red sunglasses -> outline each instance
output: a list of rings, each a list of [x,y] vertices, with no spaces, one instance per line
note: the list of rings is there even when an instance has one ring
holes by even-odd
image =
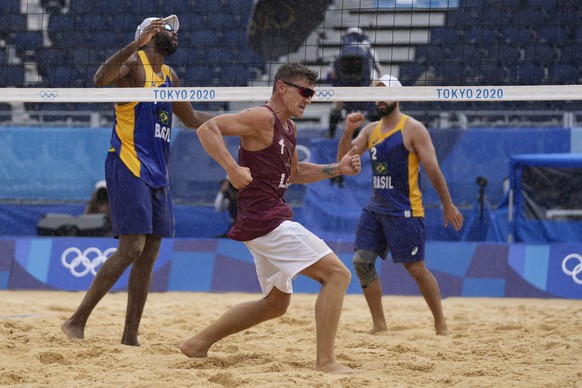
[[[283,80],[281,81],[287,85],[297,88],[298,90],[299,88],[299,92],[302,97],[309,98],[313,97],[315,93],[315,90],[305,87],[303,87]]]

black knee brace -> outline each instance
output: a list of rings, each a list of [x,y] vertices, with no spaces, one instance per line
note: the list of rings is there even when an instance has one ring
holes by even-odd
[[[353,264],[355,272],[359,279],[361,287],[365,288],[373,281],[378,278],[378,275],[375,266],[375,261],[377,256],[375,252],[357,250],[354,256],[353,260]]]

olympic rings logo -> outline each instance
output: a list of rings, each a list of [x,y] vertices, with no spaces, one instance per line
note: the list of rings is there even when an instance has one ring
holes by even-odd
[[[83,251],[75,247],[69,247],[61,254],[61,262],[64,267],[70,270],[71,274],[76,277],[85,277],[90,271],[95,276],[97,272],[97,268],[111,256],[118,248],[110,248],[101,253],[100,249],[93,247],[88,248]]]
[[[582,274],[582,255],[574,253],[567,255],[563,260],[562,265],[562,270],[567,276],[571,276],[574,282],[579,285],[582,285],[582,278],[577,275]],[[578,260],[578,264],[575,265],[573,269],[570,270],[567,266],[567,264],[571,259]]]
[[[44,100],[51,100],[51,101],[58,97],[58,91],[42,90],[39,92],[39,96]]]
[[[335,94],[335,93],[333,89],[320,89],[316,91],[316,96],[320,99],[328,99],[332,98]]]

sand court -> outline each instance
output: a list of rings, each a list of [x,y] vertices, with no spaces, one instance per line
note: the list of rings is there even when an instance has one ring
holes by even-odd
[[[363,372],[355,375],[326,375],[314,370],[315,350],[314,294],[294,294],[287,315],[226,338],[212,347],[207,358],[190,360],[178,351],[178,344],[215,319],[234,304],[259,298],[260,294],[170,292],[149,294],[140,331],[141,348],[120,345],[127,293],[121,292],[108,294],[90,317],[85,333],[86,340],[68,340],[58,327],[71,314],[83,297],[84,292],[44,291],[0,291],[0,386],[155,387],[159,386],[220,387],[492,387],[582,387],[582,301],[562,299],[462,298],[447,298],[442,301],[451,334],[447,337],[435,337],[430,313],[421,297],[384,296],[384,304],[389,331],[374,335],[366,333],[371,327],[370,315],[362,295],[347,295],[335,346],[338,361]]]

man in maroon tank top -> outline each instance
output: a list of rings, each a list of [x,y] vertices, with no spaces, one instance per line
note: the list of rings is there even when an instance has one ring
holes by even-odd
[[[180,349],[187,357],[206,357],[210,347],[220,339],[282,315],[287,311],[293,290],[292,280],[301,273],[323,284],[315,308],[317,346],[316,355],[316,369],[326,373],[353,373],[353,369],[335,362],[335,339],[345,293],[351,279],[351,273],[324,241],[293,220],[292,208],[285,202],[284,194],[289,184],[314,182],[343,174],[354,175],[360,172],[361,163],[355,146],[338,163],[319,165],[298,161],[296,146],[296,126],[291,117],[301,118],[315,92],[312,88],[318,75],[306,67],[296,63],[287,63],[280,67],[275,76],[272,95],[266,105],[247,109],[237,114],[220,115],[200,126],[197,132],[205,151],[224,168],[232,184],[238,189],[238,213],[235,223],[228,234],[230,238],[244,242],[253,255],[259,280],[264,297],[258,301],[243,303],[233,307],[208,327],[180,344]],[[226,148],[223,136],[240,136],[238,164]]]

